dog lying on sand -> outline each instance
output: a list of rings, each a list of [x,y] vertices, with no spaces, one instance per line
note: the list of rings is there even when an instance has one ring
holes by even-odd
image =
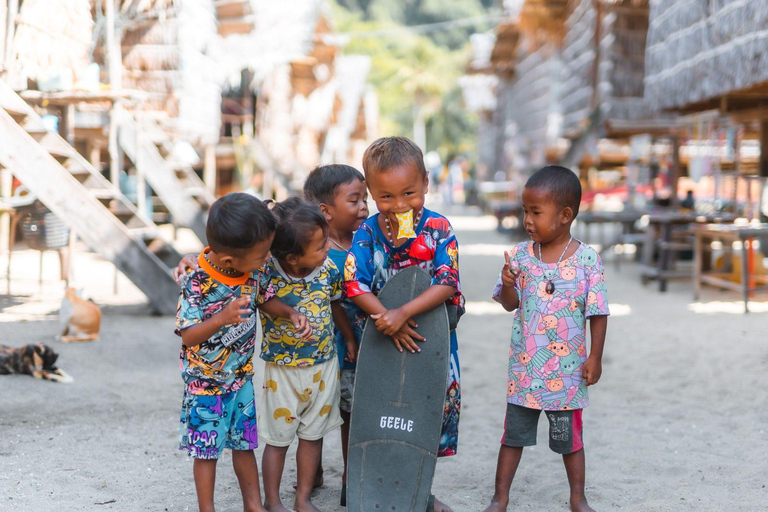
[[[26,374],[38,379],[67,383],[74,380],[62,370],[54,366],[59,354],[43,343],[25,345],[21,347],[11,347],[0,344],[0,375],[17,374]]]

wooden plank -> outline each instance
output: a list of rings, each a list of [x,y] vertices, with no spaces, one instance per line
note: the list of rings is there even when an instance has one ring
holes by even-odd
[[[96,199],[41,146],[15,122],[9,114],[0,110],[0,163],[11,170],[29,189],[37,197],[93,250],[114,263],[149,299],[153,309],[166,314],[174,314],[179,290],[170,273],[170,269],[139,240],[133,237],[123,223]]]

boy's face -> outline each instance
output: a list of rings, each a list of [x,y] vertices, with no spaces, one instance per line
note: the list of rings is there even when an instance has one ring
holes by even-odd
[[[561,209],[555,202],[548,191],[540,189],[525,187],[522,193],[522,204],[524,215],[524,227],[527,233],[534,242],[547,243],[568,232],[573,218],[572,208],[566,207]]]
[[[293,255],[289,255],[286,259],[288,263],[298,268],[315,268],[319,266],[324,262],[328,255],[330,247],[330,240],[328,236],[328,231],[317,227],[313,232],[307,244],[304,248],[304,254],[300,256]]]
[[[385,170],[372,173],[367,177],[368,187],[380,213],[387,216],[396,223],[394,214],[407,212],[412,209],[416,213],[422,209],[428,188],[428,177],[422,174],[414,165],[404,164]]]
[[[242,252],[240,256],[227,255],[222,259],[222,263],[227,264],[227,260],[230,260],[229,266],[242,273],[250,273],[260,269],[263,267],[270,255],[270,249],[274,236],[274,232],[270,237],[258,243],[252,247]]]
[[[335,192],[334,197],[333,204],[322,203],[321,208],[328,222],[336,231],[350,233],[356,231],[360,226],[363,221],[367,219],[369,214],[367,202],[368,194],[366,187],[366,183],[357,179],[353,179],[353,181],[338,186]]]

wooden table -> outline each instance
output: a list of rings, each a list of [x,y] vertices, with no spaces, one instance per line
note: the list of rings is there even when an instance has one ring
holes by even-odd
[[[694,299],[699,300],[702,283],[742,292],[744,303],[744,313],[749,312],[748,303],[750,294],[754,292],[768,290],[768,275],[755,275],[751,263],[753,256],[753,242],[756,237],[768,237],[768,223],[757,224],[740,225],[728,224],[710,224],[693,227],[693,231],[695,235]],[[730,245],[737,241],[741,242],[741,274],[739,283],[735,282],[731,278],[732,274],[720,272],[708,272],[704,270],[704,254],[713,240],[719,240]]]
[[[620,234],[605,244],[605,233],[603,229],[600,230],[599,235],[600,252],[615,246],[627,243],[637,245],[643,242],[642,234],[638,238],[638,233],[635,227],[636,222],[644,215],[649,212],[638,210],[629,209],[617,212],[597,211],[590,211],[581,213],[576,217],[576,221],[584,226],[584,242],[591,243],[590,228],[593,223],[602,226],[606,224],[620,224]],[[617,268],[620,266],[620,258],[617,254],[615,261]]]
[[[693,212],[673,211],[661,211],[649,214],[649,224],[647,230],[643,249],[641,277],[645,283],[648,279],[657,279],[659,283],[659,291],[666,292],[669,278],[692,277],[692,272],[672,269],[672,258],[674,253],[684,250],[693,250],[693,245],[674,241],[672,238],[674,226],[686,226],[692,224],[721,223],[732,223],[737,215],[730,213],[715,213],[701,215]],[[658,256],[654,261],[654,252],[658,248]]]

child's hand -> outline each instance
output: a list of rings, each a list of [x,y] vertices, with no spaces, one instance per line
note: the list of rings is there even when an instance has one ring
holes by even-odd
[[[421,349],[417,345],[415,340],[421,341],[425,341],[425,338],[417,333],[414,329],[418,325],[410,318],[404,326],[398,331],[391,336],[398,350],[402,352],[404,348],[410,351],[411,353],[420,352]]]
[[[197,258],[193,255],[187,255],[179,262],[178,266],[173,269],[173,276],[177,284],[181,284],[181,278],[189,269],[196,270],[199,268],[199,263],[198,265]]]
[[[222,311],[217,315],[225,325],[237,324],[245,321],[252,311],[248,306],[250,305],[252,299],[248,296],[244,296],[235,299],[228,303]]]
[[[372,319],[376,320],[375,324],[377,329],[385,335],[391,336],[400,330],[409,319],[399,308],[397,309],[389,310],[383,313],[371,315]],[[414,323],[413,323],[413,328],[418,326]]]
[[[501,274],[502,286],[506,287],[517,288],[517,279],[520,275],[521,271],[518,265],[514,265],[510,262],[510,258],[508,252],[506,251],[504,252],[505,262]]]
[[[347,354],[344,361],[352,362],[356,362],[359,350],[359,346],[357,342],[353,339],[351,340],[346,340]]]
[[[294,312],[290,314],[290,320],[293,324],[297,333],[303,338],[306,339],[310,337],[312,333],[312,327],[307,317],[294,311]]]
[[[601,376],[602,370],[602,366],[600,358],[589,356],[583,366],[583,378],[586,382],[586,385],[589,386],[597,383]]]

